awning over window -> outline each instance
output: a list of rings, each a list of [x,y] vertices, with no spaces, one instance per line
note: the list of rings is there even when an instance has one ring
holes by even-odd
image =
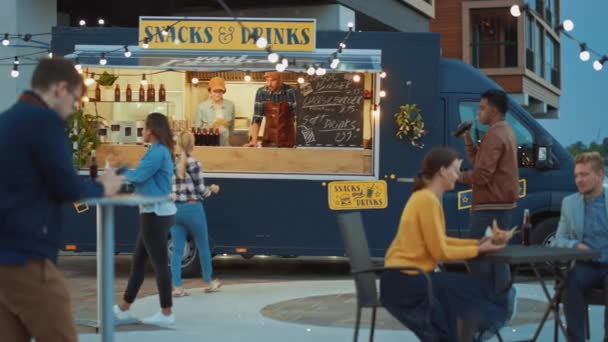
[[[275,64],[268,62],[266,51],[220,51],[188,50],[144,49],[138,46],[128,46],[131,56],[126,58],[124,46],[98,45],[76,45],[75,52],[65,57],[71,58],[78,57],[82,66],[100,66],[99,62],[102,52],[107,59],[107,67],[137,68],[152,69],[179,69],[197,71],[220,71],[227,70],[260,71],[275,70]],[[374,72],[381,72],[381,50],[371,50],[345,49],[338,56],[340,62],[336,71],[361,72],[367,71]],[[335,50],[329,49],[318,49],[312,52],[286,52],[280,53],[282,58],[287,58],[289,62],[288,71],[304,72],[309,67],[313,65],[321,65],[329,71],[330,59]],[[115,52],[107,53],[115,49]]]

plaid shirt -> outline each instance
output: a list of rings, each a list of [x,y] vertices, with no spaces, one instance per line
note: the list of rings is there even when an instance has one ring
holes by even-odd
[[[266,86],[259,88],[256,93],[255,100],[253,122],[260,125],[265,115],[264,104],[267,101],[276,103],[283,102],[288,102],[290,113],[295,113],[296,107],[296,93],[295,88],[284,83],[279,90],[273,92]]]
[[[205,198],[211,196],[211,191],[209,187],[205,186],[204,181],[204,176],[200,162],[191,156],[188,156],[186,164],[186,170],[184,178],[180,179],[177,174],[177,168],[175,168],[172,187],[172,197],[175,202],[201,201]]]

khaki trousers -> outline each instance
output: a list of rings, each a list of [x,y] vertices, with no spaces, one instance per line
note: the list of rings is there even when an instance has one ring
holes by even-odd
[[[38,342],[74,342],[78,340],[71,309],[70,295],[65,281],[62,275],[53,263],[47,260],[32,260],[23,265],[0,265],[0,342],[30,342],[32,337]]]

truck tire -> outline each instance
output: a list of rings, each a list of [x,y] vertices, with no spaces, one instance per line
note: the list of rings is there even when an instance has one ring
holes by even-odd
[[[555,232],[556,232],[559,220],[559,217],[551,217],[543,220],[536,224],[532,230],[530,238],[531,244],[538,245],[548,245],[552,243],[555,238]]]
[[[197,277],[201,275],[201,269],[198,249],[193,239],[188,235],[182,258],[181,266],[182,274],[182,278],[190,278]],[[169,251],[169,255],[170,261],[173,254],[173,243],[169,235],[169,241],[168,245]]]

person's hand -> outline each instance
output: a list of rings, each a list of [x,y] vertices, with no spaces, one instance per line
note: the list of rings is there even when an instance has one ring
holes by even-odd
[[[210,191],[215,194],[217,194],[220,190],[220,189],[219,185],[213,184],[210,187]]]
[[[106,169],[103,174],[98,177],[98,182],[102,184],[104,188],[104,197],[107,197],[115,195],[119,192],[123,182],[123,176],[117,175],[115,169]]]
[[[228,121],[225,119],[218,119],[213,123],[214,127],[227,127],[228,125]]]
[[[583,243],[579,243],[576,245],[576,249],[583,250],[591,250],[591,248],[587,245]]]
[[[499,251],[505,248],[506,245],[496,245],[492,243],[491,239],[486,239],[478,246],[479,254],[483,254],[488,253]]]
[[[490,236],[486,236],[482,237],[479,241],[479,245],[481,245],[487,241],[490,240],[491,242],[492,237]]]

